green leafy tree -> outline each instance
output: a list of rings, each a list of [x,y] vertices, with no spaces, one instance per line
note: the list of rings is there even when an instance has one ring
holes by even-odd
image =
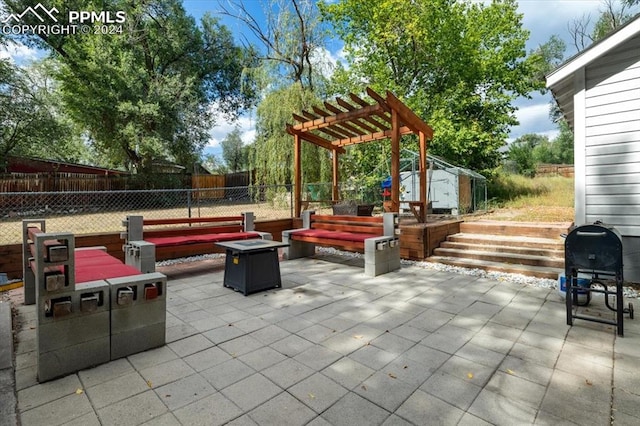
[[[507,158],[515,163],[517,173],[528,177],[535,176],[536,160],[534,154],[535,150],[540,146],[549,144],[549,139],[545,136],[537,134],[527,134],[520,137],[511,143],[508,151]]]
[[[477,169],[493,168],[500,159],[497,149],[504,144],[511,126],[517,123],[512,102],[517,96],[528,96],[531,91],[544,89],[539,54],[528,57],[524,46],[529,34],[522,26],[522,15],[517,13],[517,3],[512,0],[497,0],[490,3],[441,0],[408,2],[403,0],[344,0],[334,3],[323,2],[320,8],[344,41],[349,66],[337,71],[336,78],[347,82],[348,90],[366,83],[378,91],[392,90],[435,129],[434,138],[430,145],[430,152],[443,156],[454,162]]]
[[[558,123],[559,125],[560,132],[557,137],[553,140],[553,144],[552,148],[558,163],[563,164],[574,164],[574,136],[568,124],[564,119]]]
[[[33,64],[27,67],[18,67],[3,60],[0,64],[0,169],[5,170],[7,155],[15,155],[45,158],[73,162],[90,163],[90,154],[73,123],[62,112],[56,83],[49,77],[51,72],[49,68],[52,64],[48,61]]]
[[[302,88],[300,84],[293,84],[267,94],[257,107],[256,130],[256,138],[252,151],[251,163],[255,168],[257,181],[261,184],[287,184],[292,183],[293,169],[293,138],[285,131],[287,123],[291,122],[292,112],[300,111],[320,104],[320,100],[309,90]],[[330,179],[329,152],[309,143],[302,143],[302,160],[303,182],[307,183],[326,182]]]
[[[242,141],[239,127],[236,126],[221,142],[222,152],[222,156],[229,171],[234,172],[242,171],[246,169],[248,160],[247,156],[248,152]]]
[[[239,110],[251,105],[253,86],[242,77],[244,68],[251,65],[252,51],[235,46],[231,32],[211,16],[205,15],[199,24],[187,15],[179,0],[149,0],[133,2],[123,0],[81,1],[52,0],[48,6],[55,6],[60,10],[121,10],[127,12],[122,34],[83,34],[60,36],[42,36],[40,41],[62,64],[56,76],[60,80],[64,103],[72,118],[87,130],[90,141],[97,151],[106,155],[114,165],[123,165],[140,172],[151,169],[153,160],[164,159],[191,165],[208,140],[208,131],[215,121],[218,112],[233,119]],[[9,1],[12,10],[22,10],[31,1]]]
[[[205,154],[201,159],[201,163],[207,170],[213,174],[226,174],[228,171],[223,161],[214,154]]]

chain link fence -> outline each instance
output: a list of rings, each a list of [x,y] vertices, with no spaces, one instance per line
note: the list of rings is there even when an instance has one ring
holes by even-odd
[[[290,218],[293,214],[291,185],[266,185],[262,186],[228,187],[189,189],[118,191],[40,192],[8,192],[0,193],[0,245],[21,243],[21,219],[36,218],[47,219],[47,231],[70,232],[77,234],[87,234],[123,231],[122,221],[129,215],[141,215],[147,218],[165,218],[235,216],[243,212],[253,212],[257,221],[264,220]]]

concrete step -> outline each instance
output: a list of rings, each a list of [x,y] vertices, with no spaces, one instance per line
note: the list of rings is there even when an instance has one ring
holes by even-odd
[[[442,256],[430,256],[426,261],[474,269],[479,269],[499,272],[520,274],[540,278],[557,279],[558,275],[563,272],[563,268],[557,268],[537,266],[517,264],[511,264],[467,258],[458,258]]]
[[[560,258],[553,258],[544,256],[540,256],[487,251],[481,250],[473,250],[449,248],[445,248],[439,247],[434,250],[434,256],[454,257],[492,262],[497,262],[511,264],[516,264],[560,268],[564,268],[564,257]]]
[[[505,236],[522,236],[544,238],[559,238],[560,234],[568,233],[572,223],[568,222],[539,223],[535,222],[517,222],[501,221],[482,220],[478,221],[466,221],[460,224],[460,232],[465,233],[487,234]]]
[[[451,242],[470,244],[487,245],[498,245],[524,247],[564,251],[564,239],[560,238],[546,238],[500,235],[465,233],[458,233],[447,236],[447,240]]]
[[[440,248],[456,249],[461,250],[484,251],[500,253],[509,253],[519,255],[524,255],[539,256],[549,258],[557,258],[559,259],[564,257],[564,250],[560,249],[553,249],[541,247],[524,247],[512,245],[496,244],[483,244],[449,241],[445,241],[440,244]]]

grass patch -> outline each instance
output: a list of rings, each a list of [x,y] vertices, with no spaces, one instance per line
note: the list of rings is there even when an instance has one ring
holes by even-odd
[[[523,176],[500,173],[492,177],[488,183],[488,193],[493,211],[490,215],[492,219],[521,221],[572,222],[574,218],[574,179],[563,177],[540,177],[528,178]]]

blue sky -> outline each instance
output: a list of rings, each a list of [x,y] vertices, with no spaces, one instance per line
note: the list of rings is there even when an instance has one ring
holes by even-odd
[[[519,0],[519,10],[523,15],[524,26],[531,34],[528,44],[528,51],[545,42],[554,34],[565,40],[568,49],[564,57],[569,58],[575,51],[569,40],[568,23],[589,13],[595,19],[602,4],[600,0]],[[549,105],[552,96],[535,94],[532,99],[518,99],[515,105],[519,108],[517,115],[520,125],[513,128],[510,135],[510,141],[526,133],[545,134],[552,138],[557,134],[556,126],[548,119]],[[205,152],[221,156],[220,143],[233,128],[238,125],[245,143],[251,142],[254,136],[255,116],[247,114],[234,123],[221,122],[211,130],[211,138]],[[198,20],[206,11],[217,17],[221,2],[214,0],[184,0],[183,4],[187,12]],[[23,46],[15,46],[6,51],[0,50],[0,57],[9,56],[19,63],[38,57],[38,52]],[[231,18],[221,16],[222,22],[229,27],[239,42],[245,40],[245,36],[251,41],[251,34],[242,23]],[[339,40],[330,40],[327,46],[328,50],[325,54],[331,61],[340,60],[342,44]],[[262,18],[262,6],[268,4],[270,0],[245,0],[246,7],[258,18]],[[41,2],[46,5],[46,0]]]

